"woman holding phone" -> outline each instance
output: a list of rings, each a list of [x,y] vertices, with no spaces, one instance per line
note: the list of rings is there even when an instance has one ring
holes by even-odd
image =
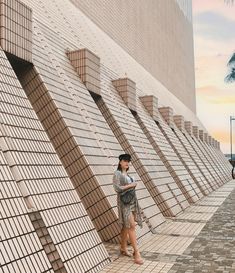
[[[134,177],[131,177],[127,172],[129,169],[129,163],[131,160],[131,154],[120,154],[119,157],[119,161],[117,169],[114,173],[113,178],[113,184],[114,188],[117,193],[117,197],[118,217],[119,217],[118,221],[121,226],[121,239],[120,250],[121,254],[131,257],[132,256],[127,250],[127,237],[129,234],[129,238],[134,251],[133,254],[134,258],[134,262],[138,264],[144,264],[139,251],[137,244],[135,226],[135,221],[142,229],[143,225],[140,208],[137,197],[135,193],[135,188],[137,184],[134,179]]]

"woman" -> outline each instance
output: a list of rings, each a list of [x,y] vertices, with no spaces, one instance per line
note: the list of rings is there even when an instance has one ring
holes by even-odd
[[[134,181],[133,177],[131,177],[126,173],[129,169],[129,163],[131,160],[131,156],[128,154],[121,154],[119,157],[119,163],[117,169],[114,173],[113,178],[113,184],[114,188],[117,193],[118,217],[119,217],[118,221],[122,228],[121,231],[121,238],[120,251],[123,255],[131,257],[132,256],[127,250],[127,237],[129,234],[130,241],[134,250],[133,254],[134,258],[134,262],[138,264],[143,264],[140,253],[138,249],[137,244],[135,228],[135,220],[142,229],[143,226],[139,204],[135,193],[132,200],[129,204],[125,204],[120,197],[121,193],[129,189],[133,188],[135,189],[137,182]]]

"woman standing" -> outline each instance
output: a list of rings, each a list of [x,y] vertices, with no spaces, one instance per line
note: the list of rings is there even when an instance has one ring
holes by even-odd
[[[143,226],[140,209],[137,197],[135,193],[135,188],[137,184],[134,180],[134,178],[128,175],[127,172],[129,169],[129,163],[131,160],[131,155],[127,154],[121,154],[119,157],[119,163],[117,169],[114,173],[113,178],[113,184],[114,188],[117,193],[117,197],[118,217],[119,217],[118,221],[122,228],[121,231],[121,239],[120,250],[121,254],[131,257],[132,256],[127,250],[127,237],[129,234],[130,241],[134,250],[133,254],[134,258],[134,262],[138,264],[144,264],[137,246],[136,234],[135,227],[135,221],[142,228]],[[133,193],[126,193],[131,191]],[[122,196],[125,195],[125,197]]]

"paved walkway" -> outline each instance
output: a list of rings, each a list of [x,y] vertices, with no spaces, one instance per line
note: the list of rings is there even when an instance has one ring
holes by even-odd
[[[223,203],[216,211],[210,220],[206,224],[199,234],[182,255],[177,258],[175,264],[168,273],[185,272],[189,273],[194,272],[209,272],[214,273],[218,272],[224,273],[235,272],[235,188],[232,191]],[[227,194],[227,191],[221,192],[221,198]],[[219,195],[215,193],[216,199]],[[235,181],[231,184],[235,185]]]
[[[137,273],[141,272],[168,273],[199,273],[203,272],[216,273],[235,273],[235,180],[231,180],[215,191],[203,198],[180,214],[175,218],[169,219],[157,230],[157,234],[153,234],[139,244],[141,254],[145,261],[143,265],[138,265],[133,263],[133,258],[122,256],[118,256],[118,245],[105,243],[109,252],[113,262],[106,266],[100,273],[113,272],[124,272],[129,273],[133,272]],[[132,252],[132,247],[128,246],[128,250]]]

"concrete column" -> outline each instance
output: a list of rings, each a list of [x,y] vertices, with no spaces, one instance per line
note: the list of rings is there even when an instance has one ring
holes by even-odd
[[[199,132],[199,139],[201,139],[201,141],[204,141],[204,131],[200,129]]]
[[[115,80],[112,80],[112,83],[121,96],[123,100],[130,110],[136,111],[136,83],[129,78],[125,77],[127,78],[119,78]]]
[[[159,111],[163,118],[167,123],[168,125],[172,127],[174,126],[173,117],[173,109],[171,107],[167,106],[168,107],[162,107],[158,108]]]
[[[190,121],[186,121],[184,122],[185,126],[185,130],[189,133],[187,134],[192,135],[192,122]]]
[[[87,48],[83,48],[77,50],[71,51],[67,51],[66,53],[72,65],[75,69],[82,81],[89,91],[99,95],[101,94],[100,89],[100,58]]]
[[[159,119],[158,104],[158,98],[156,96],[152,95],[147,95],[139,97],[140,100],[143,104],[146,109],[150,115],[154,120],[158,120]]]
[[[193,134],[195,138],[199,139],[199,131],[198,126],[193,126],[192,128]]]
[[[174,115],[173,118],[173,120],[180,131],[183,131],[184,129],[184,117],[181,115]]]

